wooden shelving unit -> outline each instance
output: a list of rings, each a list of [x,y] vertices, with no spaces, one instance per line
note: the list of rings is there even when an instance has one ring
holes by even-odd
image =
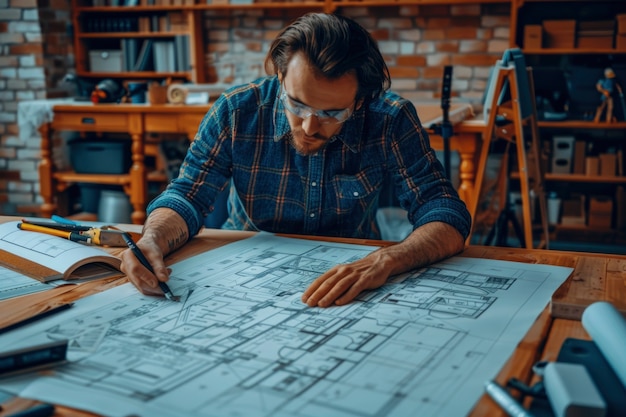
[[[618,0],[585,1],[581,0],[567,1],[512,0],[511,11],[510,46],[521,48],[526,58],[527,64],[533,68],[536,80],[545,74],[561,74],[566,91],[554,90],[566,94],[567,100],[562,112],[567,114],[566,120],[540,120],[538,124],[543,143],[541,156],[545,167],[544,179],[546,192],[555,192],[563,201],[580,199],[585,218],[585,224],[569,224],[559,223],[551,225],[552,239],[568,241],[599,242],[624,245],[626,233],[625,202],[626,176],[624,155],[626,151],[626,121],[616,94],[614,115],[619,119],[613,123],[593,121],[596,106],[600,104],[600,94],[595,87],[606,67],[622,68],[626,77],[626,46],[617,40],[624,28],[620,26],[618,16],[626,13],[626,2]],[[573,137],[578,144],[578,151],[584,147],[585,157],[594,157],[600,154],[615,154],[615,174],[580,172],[580,167],[575,171],[572,163],[571,172],[554,172],[555,142],[564,136]],[[612,201],[611,225],[604,227],[598,227],[595,220],[591,222],[590,202],[592,198]],[[601,31],[598,38],[588,37],[589,33],[580,29],[594,23],[604,28],[611,28],[612,43],[607,44],[609,30]],[[551,32],[545,22],[563,24],[571,29],[567,34]],[[552,86],[545,82],[536,91],[536,98],[548,96],[543,89]],[[597,46],[589,45],[589,41],[597,42]],[[586,37],[585,42],[580,42],[582,36]],[[575,158],[573,148],[571,158]]]

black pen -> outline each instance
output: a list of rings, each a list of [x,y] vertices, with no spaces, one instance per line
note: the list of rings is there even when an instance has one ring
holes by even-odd
[[[31,408],[8,415],[7,417],[49,417],[55,414],[55,407],[50,404],[43,403],[35,406]]]
[[[72,307],[73,303],[66,303],[53,308],[20,321],[4,327],[0,329],[0,334],[1,334],[28,324],[52,315],[59,312],[66,310]]]
[[[154,274],[154,270],[139,248],[132,239],[129,233],[123,233],[122,236],[128,246],[136,257],[141,263],[144,267]],[[179,301],[181,297],[174,296],[169,287],[166,283],[159,280],[158,283],[159,286],[164,293],[167,299],[173,301]]]

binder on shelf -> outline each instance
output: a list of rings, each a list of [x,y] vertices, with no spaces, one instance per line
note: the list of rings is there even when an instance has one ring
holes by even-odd
[[[184,72],[190,70],[188,45],[189,45],[188,39],[189,39],[187,35],[177,35],[174,39],[176,60],[175,63],[175,70]]]
[[[149,71],[154,67],[153,62],[153,39],[145,39],[143,43],[133,70],[136,71]]]
[[[132,71],[135,65],[137,59],[138,53],[138,39],[134,38],[126,38],[121,40],[122,53],[123,57],[123,66],[125,71]]]
[[[154,68],[156,72],[172,72],[176,70],[176,60],[173,41],[153,41],[154,64]]]

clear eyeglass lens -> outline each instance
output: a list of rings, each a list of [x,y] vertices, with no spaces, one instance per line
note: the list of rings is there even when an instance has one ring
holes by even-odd
[[[300,103],[295,102],[289,97],[283,88],[280,98],[285,108],[298,117],[304,119],[306,119],[314,115],[316,116],[320,124],[339,124],[344,122],[352,115],[352,109],[348,108],[341,110],[326,111],[322,110],[315,110]]]

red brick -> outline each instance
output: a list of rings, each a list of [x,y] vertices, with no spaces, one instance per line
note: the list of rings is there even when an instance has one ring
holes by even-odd
[[[420,7],[420,16],[435,17],[450,16],[450,5],[424,5]]]
[[[397,78],[417,78],[420,76],[420,72],[417,68],[413,67],[389,67],[390,74],[392,79]]]
[[[441,66],[436,66],[438,67],[430,66],[432,67],[428,67],[424,68],[423,73],[423,78],[427,79],[431,79],[433,78],[438,79],[442,79],[443,75],[443,67]]]
[[[452,23],[452,19],[448,18],[442,18],[444,17],[440,18],[430,18],[426,20],[426,29],[439,29],[448,28],[450,27]]]
[[[9,46],[9,54],[14,55],[19,55],[38,54],[43,54],[43,48],[41,44],[30,43],[32,44],[12,45]]]
[[[383,28],[371,31],[370,32],[371,36],[376,40],[378,41],[389,40],[390,38],[390,34],[388,29],[381,29]]]
[[[21,8],[28,9],[37,8],[38,4],[38,0],[11,0],[10,3],[10,7],[13,8]]]
[[[459,46],[458,42],[437,42],[436,44],[437,52],[446,52],[455,53],[459,51]]]
[[[472,54],[465,54],[452,57],[452,64],[455,65],[478,66],[490,66],[494,65],[496,61],[500,58],[500,55],[496,56],[494,55]]]
[[[397,57],[397,62],[398,66],[407,66],[422,67],[426,66],[426,61],[425,57],[416,55],[403,55]]]
[[[452,26],[445,30],[447,40],[448,39],[477,39],[477,27],[456,27]]]
[[[446,30],[444,29],[429,29],[423,31],[423,39],[426,40],[445,40],[446,38]]]

